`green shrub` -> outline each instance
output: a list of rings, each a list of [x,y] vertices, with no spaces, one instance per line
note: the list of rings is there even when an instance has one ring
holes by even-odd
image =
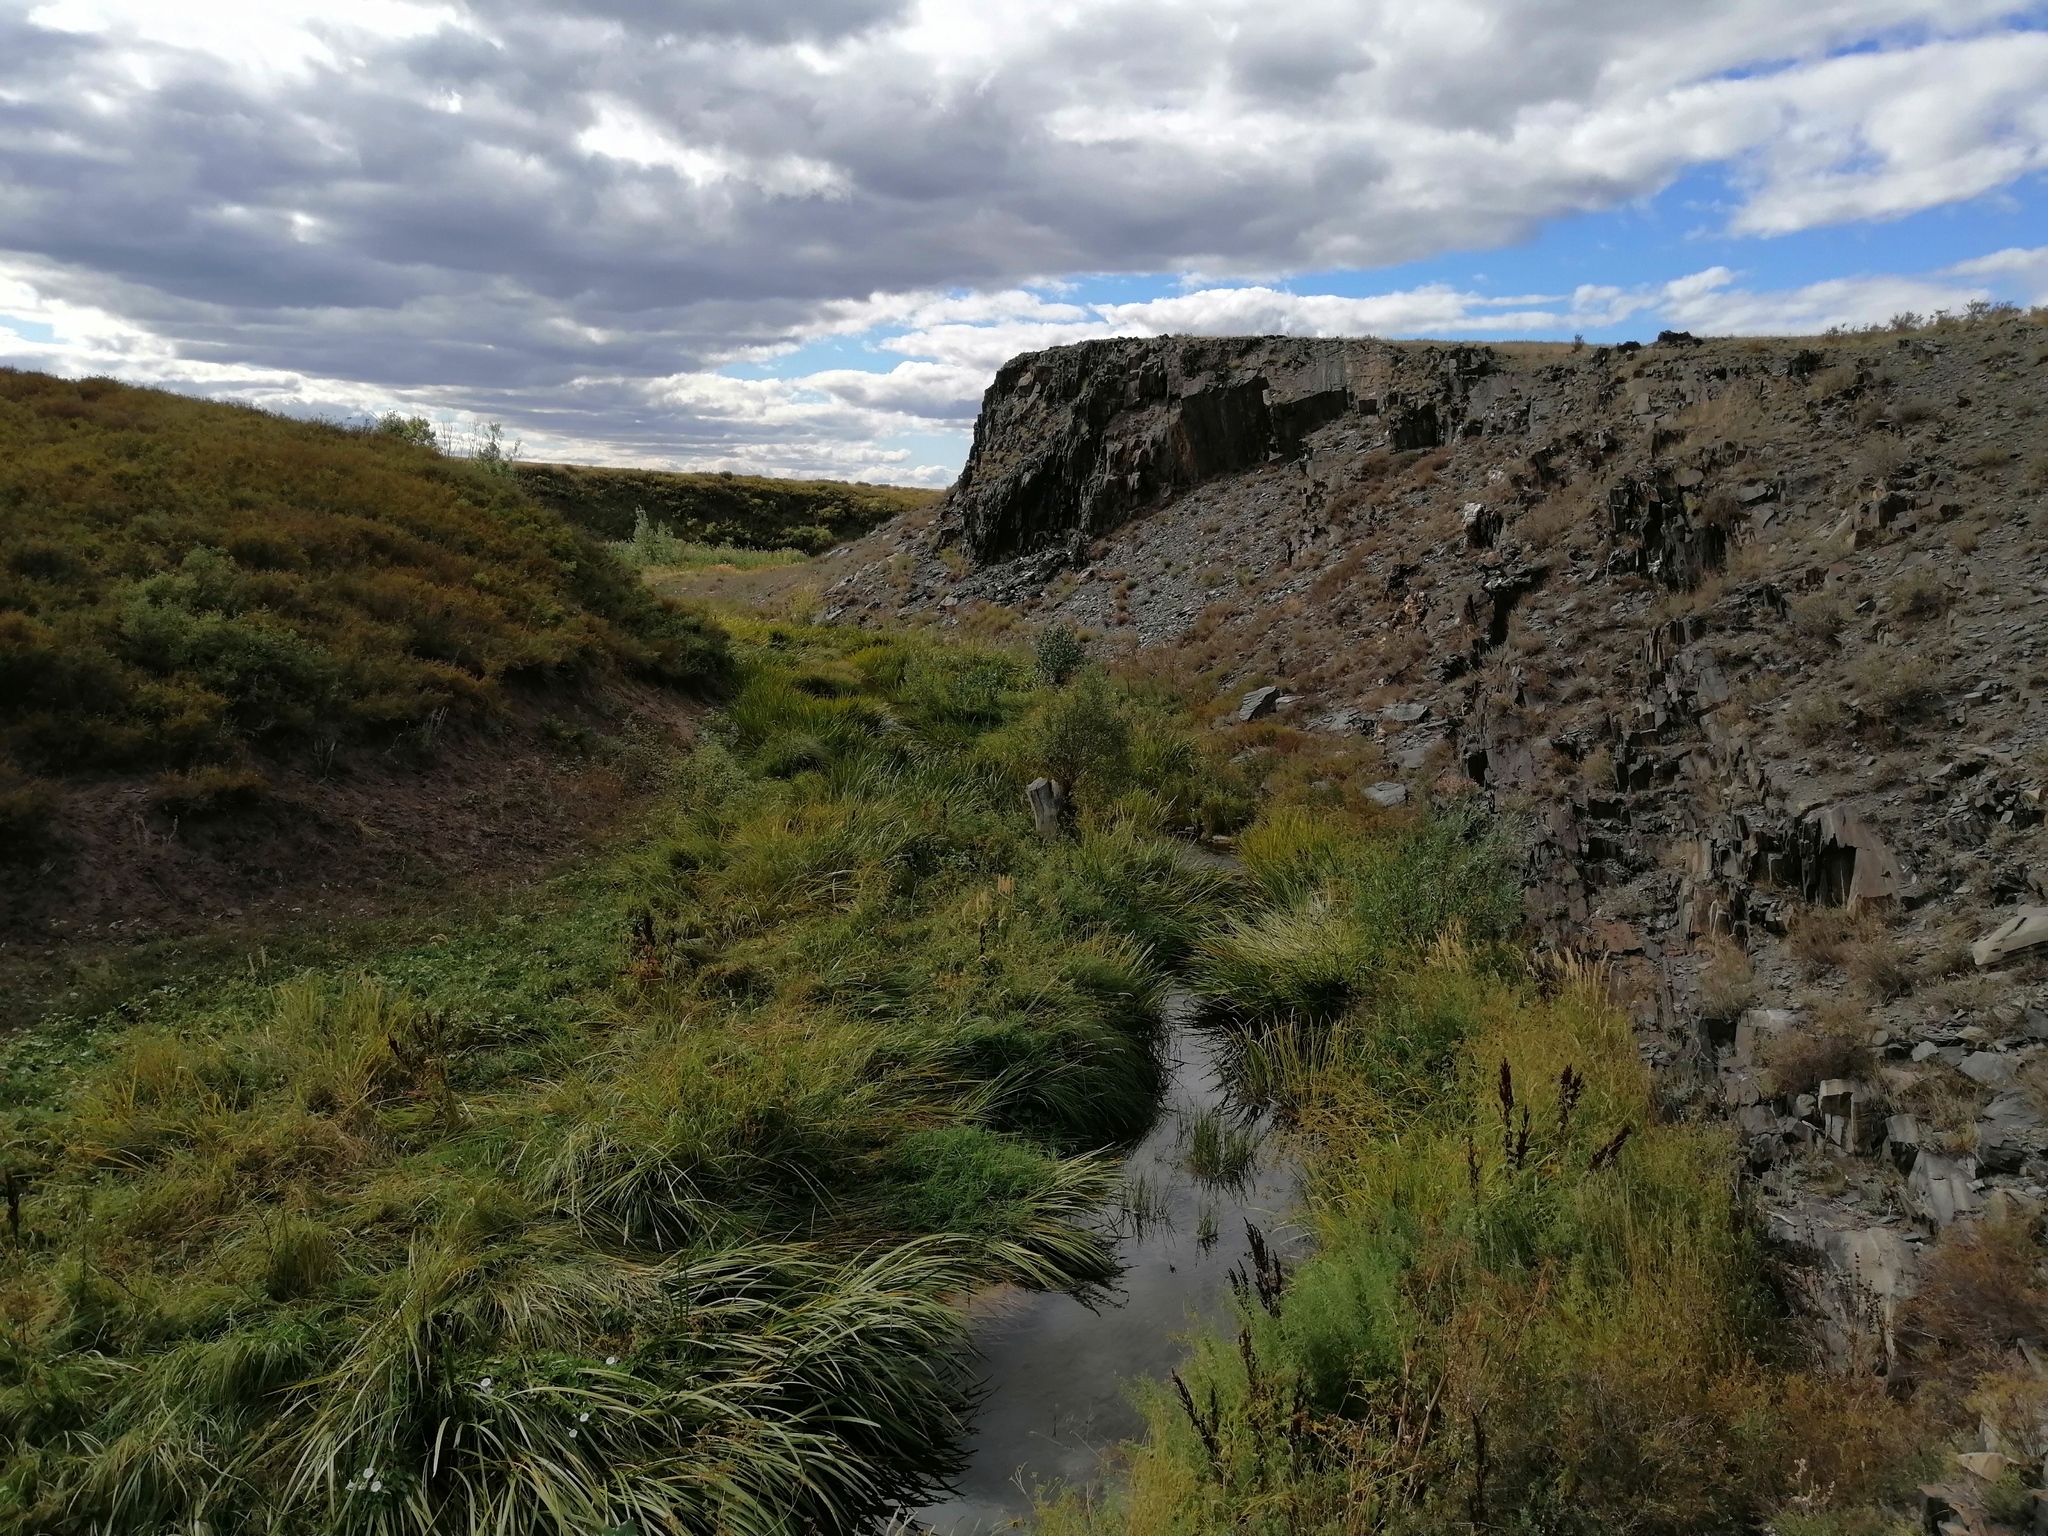
[[[1039,682],[1049,686],[1062,686],[1086,661],[1086,652],[1080,638],[1071,627],[1063,623],[1054,623],[1040,631],[1035,648],[1035,668]]]
[[[374,430],[380,434],[392,437],[416,447],[438,451],[441,446],[441,437],[427,417],[407,417],[391,411],[377,420]]]
[[[1132,744],[1130,727],[1117,698],[1100,672],[1092,669],[1070,688],[1057,695],[1045,710],[1040,729],[1039,757],[1046,776],[1063,784],[1083,804],[1111,801],[1127,784],[1131,763]]]

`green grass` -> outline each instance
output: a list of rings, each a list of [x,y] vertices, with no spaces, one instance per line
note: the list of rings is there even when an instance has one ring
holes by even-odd
[[[680,686],[715,690],[730,668],[718,633],[657,599],[587,534],[525,496],[502,468],[449,459],[396,433],[351,431],[114,383],[0,369],[0,757],[31,773],[189,766],[323,738],[386,737],[451,711],[492,709],[509,686],[622,671]],[[34,819],[33,792],[0,775],[0,819]]]
[[[1024,661],[927,643],[739,623],[745,680],[631,842],[540,890],[337,963],[281,972],[261,959],[20,1035],[5,1050],[5,1149],[22,1197],[19,1237],[0,1236],[0,1532],[254,1531],[317,1532],[842,1532],[931,1487],[953,1464],[970,1399],[958,1296],[994,1279],[1085,1289],[1106,1281],[1120,1170],[1103,1152],[1144,1132],[1157,1103],[1161,969],[1246,893],[1229,875],[1188,869],[1163,833],[1236,788],[1162,705],[1089,683],[1090,733],[1121,740],[1123,769],[1085,782],[1072,837],[1038,838],[1021,793],[1070,725],[1074,698],[1033,685]]]
[[[1150,1431],[1111,1498],[1057,1502],[1043,1513],[1048,1536],[1478,1530],[1525,1533],[1749,1531],[1780,1514],[1840,1511],[1842,1530],[1883,1527],[1870,1502],[1909,1491],[1911,1419],[1875,1379],[1807,1373],[1730,1180],[1736,1154],[1722,1128],[1662,1121],[1628,1021],[1596,971],[1530,968],[1515,948],[1505,852],[1470,822],[1437,821],[1390,834],[1363,832],[1340,816],[1279,807],[1240,840],[1258,898],[1197,943],[1190,980],[1231,1022],[1238,1087],[1275,1107],[1305,1165],[1316,1248],[1266,1301],[1247,1286],[1235,1327],[1201,1341],[1178,1386],[1149,1391]]]
[[[811,481],[714,473],[691,473],[519,463],[512,468],[518,483],[533,498],[598,536],[615,541],[630,539],[637,517],[671,527],[686,542],[761,550],[792,548],[811,555],[863,534],[891,517],[931,506],[942,492],[837,481]]]
[[[643,511],[636,514],[631,536],[606,546],[620,562],[641,571],[688,570],[727,567],[740,571],[775,568],[802,563],[811,557],[803,550],[791,548],[755,548],[724,544],[695,543],[677,537],[667,524],[653,523]]]
[[[1053,689],[1019,656],[735,618],[743,680],[631,843],[536,892],[333,964],[223,972],[19,1035],[3,1056],[8,1165],[23,1196],[21,1233],[0,1243],[0,1536],[192,1529],[325,1533],[846,1531],[926,1492],[954,1465],[971,1397],[958,1297],[996,1279],[1087,1291],[1111,1278],[1109,1235],[1159,1219],[1159,1193],[1105,1156],[1147,1129],[1161,1084],[1158,1000],[1171,966],[1228,1022],[1236,1085],[1297,1134],[1319,1243],[1297,1270],[1247,1290],[1237,1333],[1203,1340],[1112,1500],[1048,1510],[1049,1532],[1741,1531],[1778,1516],[1852,1530],[1905,1467],[1903,1418],[1874,1385],[1802,1372],[1727,1176],[1733,1150],[1718,1129],[1660,1122],[1627,1022],[1591,973],[1526,968],[1504,846],[1474,820],[1445,817],[1387,831],[1284,805],[1242,833],[1243,874],[1194,868],[1170,835],[1248,796],[1165,704],[1086,672]],[[1193,1123],[1182,1152],[1197,1177],[1227,1185],[1252,1155],[1234,1122]],[[1035,835],[1022,786],[1055,769],[1075,788],[1071,836]]]
[[[1224,1111],[1209,1109],[1188,1118],[1182,1128],[1182,1158],[1190,1174],[1203,1183],[1227,1188],[1241,1185],[1253,1168],[1261,1138],[1255,1129],[1236,1123]]]

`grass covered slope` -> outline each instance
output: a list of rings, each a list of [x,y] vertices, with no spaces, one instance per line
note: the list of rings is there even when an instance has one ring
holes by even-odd
[[[684,542],[764,550],[794,548],[812,555],[858,536],[896,515],[928,506],[944,494],[938,491],[834,481],[805,481],[714,473],[689,473],[522,463],[514,468],[520,485],[538,501],[609,541],[632,538],[637,516],[665,526]]]
[[[355,432],[113,383],[0,369],[0,751],[31,771],[177,766],[232,758],[246,747],[395,731],[445,711],[489,705],[507,679],[567,677],[612,668],[691,688],[716,684],[726,665],[720,641],[696,620],[654,599],[590,537],[523,495],[513,480],[388,434]]]
[[[1160,971],[1234,900],[1228,876],[1191,870],[1161,830],[1234,803],[1235,789],[1162,706],[1119,694],[1098,676],[1047,690],[1015,659],[900,640],[740,624],[746,683],[676,776],[640,841],[517,906],[351,967],[279,977],[248,971],[12,1044],[4,1135],[21,1226],[0,1242],[0,1532],[269,1531],[283,1533],[832,1532],[916,1494],[948,1466],[968,1401],[961,1319],[946,1301],[991,1278],[1081,1286],[1106,1276],[1104,1241],[1082,1220],[1114,1187],[1113,1167],[1090,1154],[1140,1130],[1152,1115]],[[1076,783],[1076,835],[1050,842],[1032,832],[1022,785],[1051,767]]]

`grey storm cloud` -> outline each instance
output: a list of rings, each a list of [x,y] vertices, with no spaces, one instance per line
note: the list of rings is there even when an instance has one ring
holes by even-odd
[[[1712,0],[1684,9],[1638,0],[1502,0],[1457,8],[1331,0],[1193,7],[1159,0],[1098,0],[1069,7],[935,0],[495,0],[314,9],[267,23],[285,57],[234,46],[235,17],[254,9],[187,0],[184,27],[144,0],[73,0],[37,7],[0,0],[0,247],[40,295],[120,319],[155,340],[157,370],[278,370],[405,398],[468,399],[546,432],[573,422],[578,441],[687,458],[721,442],[742,454],[798,429],[774,414],[722,416],[660,384],[805,336],[874,296],[997,288],[1068,273],[1187,271],[1244,276],[1392,263],[1520,238],[1543,219],[1651,192],[1692,163],[1727,161],[1754,191],[1747,214],[1764,231],[1822,182],[1839,220],[1897,212],[1898,197],[1963,196],[2041,169],[2048,38],[1999,31],[2011,7],[1989,2]],[[821,440],[872,430],[876,410],[947,423],[961,413],[932,380],[814,389]],[[1870,116],[1869,93],[1933,89],[1960,97],[1919,147],[1886,141]]]

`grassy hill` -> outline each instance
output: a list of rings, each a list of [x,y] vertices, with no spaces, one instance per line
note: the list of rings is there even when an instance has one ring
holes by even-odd
[[[931,504],[942,492],[856,483],[521,463],[514,472],[521,488],[577,525],[613,541],[632,536],[638,512],[687,542],[761,549],[796,548],[813,554],[862,534],[890,518]]]
[[[37,773],[192,766],[301,740],[371,738],[454,712],[492,709],[507,684],[624,673],[694,690],[716,688],[727,667],[722,637],[698,619],[656,599],[585,530],[527,496],[508,472],[442,456],[394,434],[353,431],[119,384],[0,369],[0,765]]]

